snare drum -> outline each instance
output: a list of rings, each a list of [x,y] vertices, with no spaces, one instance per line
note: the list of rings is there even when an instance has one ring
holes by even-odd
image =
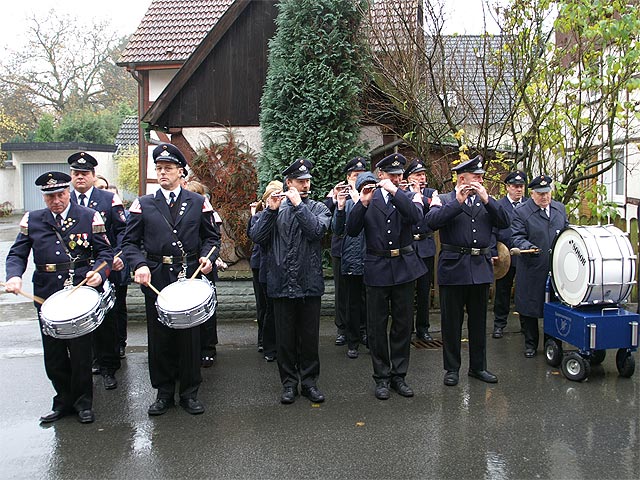
[[[634,284],[636,258],[627,234],[613,226],[575,226],[571,225],[560,233],[556,238],[552,247],[551,272],[554,289],[562,302],[572,306],[600,304],[616,304],[626,301]]]
[[[106,311],[103,307],[105,300],[102,295],[96,289],[86,286],[81,286],[69,297],[72,287],[66,288],[55,293],[46,299],[41,308],[40,315],[42,322],[42,329],[45,334],[55,338],[64,339],[77,338],[93,331],[103,322]]]
[[[169,285],[162,289],[156,301],[156,306],[159,321],[168,327],[176,329],[186,329],[202,324],[212,316],[215,311],[217,300],[215,285],[211,284],[205,277],[195,279],[181,279]]]

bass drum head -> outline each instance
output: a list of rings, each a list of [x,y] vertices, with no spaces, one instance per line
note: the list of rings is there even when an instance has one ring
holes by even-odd
[[[589,256],[585,241],[578,231],[571,226],[561,232],[556,238],[552,247],[551,268],[552,280],[555,292],[562,301],[570,306],[576,306],[582,303],[589,288]]]

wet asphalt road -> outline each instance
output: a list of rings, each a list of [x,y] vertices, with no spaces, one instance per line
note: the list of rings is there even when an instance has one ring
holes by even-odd
[[[499,378],[499,384],[489,385],[466,377],[467,352],[464,348],[460,384],[456,387],[444,387],[441,350],[412,348],[408,379],[416,394],[411,400],[394,394],[385,403],[374,399],[371,363],[365,349],[356,361],[346,358],[346,348],[333,346],[333,320],[324,318],[321,325],[321,372],[319,384],[328,400],[318,406],[301,397],[291,406],[280,405],[277,366],[262,359],[255,349],[256,323],[236,321],[220,324],[217,364],[203,371],[204,380],[199,396],[207,410],[202,416],[190,416],[178,407],[160,417],[150,418],[145,411],[156,396],[148,380],[145,325],[139,322],[130,324],[128,354],[118,374],[119,388],[105,392],[99,377],[94,377],[95,424],[82,425],[72,416],[42,427],[37,418],[50,409],[53,390],[45,374],[39,333],[33,305],[2,294],[0,301],[0,478],[84,479],[89,478],[243,478],[346,478],[477,478],[500,479],[539,478],[638,478],[640,474],[639,373],[628,379],[618,377],[613,350],[584,383],[569,382],[559,371],[546,365],[542,355],[525,360],[521,335],[515,332],[517,320],[511,318],[507,336],[500,340],[488,339],[488,366]],[[3,271],[7,245],[0,237],[0,265]],[[438,331],[438,317],[432,314],[432,322]]]

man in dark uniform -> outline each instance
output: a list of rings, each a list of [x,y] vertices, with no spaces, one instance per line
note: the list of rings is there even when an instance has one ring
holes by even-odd
[[[425,342],[433,340],[429,332],[430,325],[429,318],[429,313],[431,293],[431,284],[434,268],[434,260],[436,249],[433,231],[428,226],[424,219],[412,227],[414,243],[414,248],[418,256],[424,262],[427,272],[416,280],[416,297],[415,330],[417,339]],[[427,205],[425,212],[428,211],[428,206],[433,194],[437,190],[427,187],[426,174],[426,167],[420,159],[413,159],[406,168],[403,177],[409,184],[409,190],[423,195],[423,203]]]
[[[510,268],[503,277],[495,280],[494,311],[494,321],[493,338],[499,339],[503,337],[503,331],[506,326],[511,304],[511,293],[516,273],[517,260],[517,256],[513,256],[511,260]],[[507,191],[506,196],[497,201],[509,215],[511,223],[515,215],[515,210],[523,204],[524,200],[524,188],[527,180],[525,172],[519,171],[509,172],[504,181]],[[502,242],[509,250],[513,246],[511,240],[512,231],[510,227],[506,229],[494,229],[497,241]]]
[[[164,143],[154,148],[153,155],[160,189],[156,193],[139,197],[131,206],[129,219],[122,246],[127,261],[134,271],[134,281],[142,285],[145,301],[148,333],[150,378],[153,388],[157,389],[157,399],[148,409],[148,415],[163,415],[174,403],[176,383],[179,383],[180,405],[190,414],[204,413],[204,405],[196,398],[201,383],[200,326],[182,329],[172,329],[159,322],[155,303],[157,296],[150,285],[159,291],[180,278],[190,278],[199,265],[203,265],[201,272],[204,276],[211,271],[217,252],[206,258],[212,247],[220,245],[220,231],[213,218],[213,208],[205,197],[180,187],[181,177],[186,167],[186,159],[175,145]]]
[[[300,158],[283,171],[287,188],[283,195],[268,196],[267,207],[258,217],[250,229],[250,236],[254,242],[268,246],[266,266],[267,280],[267,295],[273,299],[277,344],[277,361],[283,389],[280,400],[283,404],[292,404],[298,394],[298,383],[301,383],[301,394],[316,404],[326,399],[317,386],[320,368],[318,348],[321,299],[324,289],[321,241],[329,226],[331,215],[325,204],[309,199],[311,172],[313,165],[311,161]]]
[[[448,386],[458,385],[461,360],[461,338],[465,307],[468,319],[469,355],[469,376],[488,383],[497,383],[497,377],[486,369],[486,321],[489,287],[493,280],[491,249],[493,228],[507,228],[510,224],[508,215],[495,199],[489,196],[483,185],[482,157],[478,156],[451,169],[458,175],[455,191],[439,196],[442,205],[438,207],[438,201],[432,201],[427,217],[427,224],[434,230],[439,230],[441,245],[438,266],[438,280],[440,288],[441,315],[445,377],[444,384]]]
[[[6,264],[6,292],[20,293],[22,286],[22,276],[26,268],[30,252],[32,251],[36,270],[33,276],[34,294],[45,299],[67,286],[76,285],[88,278],[86,285],[98,288],[108,276],[113,258],[113,251],[106,236],[103,220],[98,212],[70,203],[69,183],[71,179],[67,174],[59,172],[47,172],[36,179],[35,184],[40,187],[47,208],[26,213],[20,223],[20,232],[7,257]],[[93,393],[91,371],[91,335],[87,334],[76,338],[58,339],[43,333],[39,304],[35,303],[41,324],[41,334],[44,352],[45,370],[56,392],[51,411],[39,418],[42,423],[52,422],[75,411],[81,424],[95,421],[92,406]],[[106,261],[106,267],[97,272],[90,270],[95,262],[99,265]]]
[[[405,381],[409,363],[411,335],[413,320],[413,304],[415,280],[426,273],[426,267],[414,252],[412,227],[423,218],[422,198],[398,189],[406,161],[404,156],[396,153],[383,158],[376,166],[379,170],[379,188],[362,187],[359,200],[350,212],[346,226],[348,235],[356,236],[364,229],[367,249],[364,261],[364,282],[366,286],[367,316],[367,331],[376,387],[375,397],[384,401],[390,397],[389,387],[404,397],[413,397],[413,391]],[[390,329],[387,335],[390,311],[392,319]]]
[[[556,236],[569,225],[565,207],[562,203],[551,199],[552,179],[546,175],[541,175],[534,178],[528,186],[532,198],[517,209],[513,222],[512,246],[520,250],[540,249],[538,254],[524,254],[520,257],[516,277],[516,291],[515,306],[524,325],[525,349],[524,354],[526,358],[532,358],[536,355],[539,339],[538,319],[542,317],[545,300],[545,287],[549,272],[550,250]]]
[[[334,277],[335,301],[335,321],[337,329],[336,341],[335,342],[336,346],[344,346],[347,342],[346,334],[347,324],[347,314],[348,304],[346,292],[345,277],[342,273],[341,266],[341,257],[343,249],[343,242],[344,234],[337,234],[333,230],[331,242],[332,269]],[[358,156],[353,158],[347,162],[343,170],[346,175],[346,182],[340,182],[332,189],[331,194],[324,202],[334,215],[339,196],[348,189],[355,191],[355,183],[359,173],[367,171],[367,160],[363,157]],[[364,325],[361,329],[362,340],[366,343],[366,329]]]
[[[99,211],[104,221],[107,235],[114,250],[119,252],[126,225],[126,221],[123,205],[118,195],[106,190],[94,188],[94,184],[96,180],[95,169],[98,163],[94,157],[85,152],[77,152],[68,157],[68,161],[71,171],[71,181],[73,188],[71,195],[71,202]],[[112,308],[107,313],[103,322],[93,333],[93,343],[94,355],[99,371],[102,376],[105,389],[109,390],[117,387],[115,373],[120,367],[119,345],[117,325],[117,311]],[[113,260],[113,268],[109,279],[115,287],[127,282],[121,276],[120,272],[125,268],[122,258],[118,257]]]

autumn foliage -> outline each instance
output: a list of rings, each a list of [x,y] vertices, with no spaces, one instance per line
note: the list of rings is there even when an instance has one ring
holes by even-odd
[[[256,157],[246,142],[239,140],[236,133],[231,129],[227,129],[223,137],[218,141],[209,138],[209,145],[198,150],[190,165],[194,176],[209,189],[211,203],[222,219],[222,240],[221,257],[228,263],[234,263],[238,260],[249,258],[251,250],[251,242],[246,233],[247,226],[250,216],[249,204],[256,199],[257,178],[256,167]]]

